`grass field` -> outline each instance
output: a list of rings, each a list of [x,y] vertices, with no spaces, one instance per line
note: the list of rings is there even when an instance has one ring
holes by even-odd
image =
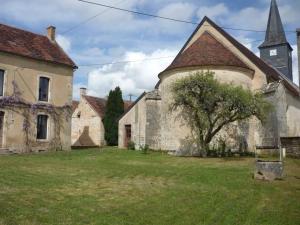
[[[184,158],[174,157],[159,153],[142,154],[138,152],[112,149],[84,150],[77,151],[8,156],[0,156],[0,225],[35,225],[48,224],[55,225],[66,224],[133,225],[137,224],[144,225],[196,225],[200,224],[219,225],[225,224],[232,225],[295,225],[300,224],[300,160],[288,159],[286,166],[287,177],[283,181],[267,182],[256,181],[252,179],[253,164],[254,160],[250,158],[213,159]]]

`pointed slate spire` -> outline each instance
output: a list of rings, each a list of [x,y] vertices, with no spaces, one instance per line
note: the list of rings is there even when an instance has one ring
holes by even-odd
[[[283,26],[278,8],[276,1],[277,0],[272,0],[271,3],[270,11],[269,16],[267,30],[264,43],[259,47],[263,47],[272,46],[276,45],[283,44],[287,43],[287,41]]]

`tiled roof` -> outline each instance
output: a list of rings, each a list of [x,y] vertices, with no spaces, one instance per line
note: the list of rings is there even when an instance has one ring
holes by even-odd
[[[30,32],[2,24],[0,24],[0,51],[14,54],[39,60],[55,63],[61,64],[75,68],[78,68],[75,64],[62,49],[56,42],[51,42],[48,37]]]
[[[86,100],[99,116],[103,118],[105,114],[106,108],[106,104],[107,100],[103,98],[101,98],[90,96],[84,95],[86,96],[83,96]],[[125,111],[131,106],[133,102],[128,101],[124,101],[124,111]]]
[[[178,55],[171,64],[165,71],[166,71],[178,68],[198,66],[230,66],[239,67],[249,69],[251,69],[243,62],[228,49],[218,41],[208,32],[204,32],[194,43],[185,50]]]
[[[103,117],[105,113],[106,105],[106,100],[102,98],[92,97],[94,96],[89,96],[85,95],[84,97],[86,100],[99,116],[103,118]]]
[[[207,22],[219,32],[235,47],[243,54],[254,64],[263,72],[265,73],[269,82],[280,80],[283,80],[283,83],[288,90],[289,90],[297,96],[300,96],[300,89],[276,69],[272,66],[268,64],[263,60],[257,56],[251,51],[246,47],[240,43],[223,29],[220,27],[207,17],[206,16],[198,26],[194,32],[190,37],[181,50],[177,56],[174,61],[176,60],[184,50],[190,41],[196,33],[204,23],[205,22]],[[158,88],[160,81],[156,84],[156,86],[154,87]],[[214,52],[217,53],[219,52]]]

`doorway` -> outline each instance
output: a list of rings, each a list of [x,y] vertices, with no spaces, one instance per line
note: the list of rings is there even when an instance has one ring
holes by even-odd
[[[126,148],[128,145],[128,144],[131,140],[131,125],[125,125],[125,142],[124,143]]]
[[[0,148],[4,147],[3,146],[3,137],[4,123],[4,112],[0,111]]]

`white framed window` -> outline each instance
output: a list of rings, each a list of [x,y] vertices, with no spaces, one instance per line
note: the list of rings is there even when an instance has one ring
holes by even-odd
[[[4,70],[0,69],[0,97],[4,96],[4,86],[5,72]]]
[[[48,138],[48,134],[49,120],[49,116],[44,114],[40,114],[38,115],[37,116],[37,134],[36,136],[37,140],[47,140]]]
[[[270,56],[277,56],[277,49],[273,49],[271,50],[270,51]]]
[[[39,82],[38,97],[38,101],[48,102],[49,101],[50,85],[50,79],[49,77],[41,76],[39,78]]]

